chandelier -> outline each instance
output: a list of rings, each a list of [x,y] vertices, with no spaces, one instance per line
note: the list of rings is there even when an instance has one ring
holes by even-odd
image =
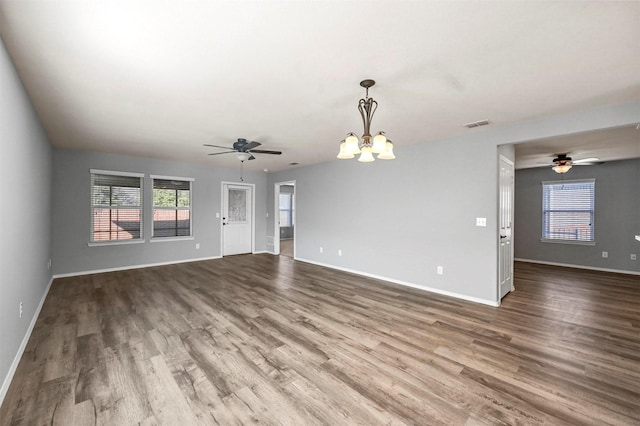
[[[340,144],[340,149],[337,158],[342,159],[353,159],[358,153],[359,155],[358,162],[371,162],[375,161],[373,154],[377,154],[378,159],[390,160],[396,158],[393,152],[393,144],[382,131],[378,132],[375,137],[372,137],[370,131],[371,122],[378,105],[377,101],[369,97],[368,92],[369,88],[375,84],[375,80],[367,79],[360,82],[360,85],[366,89],[366,93],[365,98],[359,100],[358,107],[363,121],[364,131],[361,144],[355,133],[348,133],[346,137]]]

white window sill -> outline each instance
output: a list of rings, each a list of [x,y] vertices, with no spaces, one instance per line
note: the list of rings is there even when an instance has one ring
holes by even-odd
[[[160,237],[152,238],[151,237],[150,242],[154,243],[155,242],[164,242],[179,241],[183,241],[194,240],[194,236],[183,236],[185,237],[179,236],[181,237]]]
[[[89,247],[108,246],[115,245],[136,244],[140,244],[145,242],[145,240],[143,239],[137,239],[133,240],[115,240],[111,241],[95,242],[89,242],[88,245]]]
[[[582,241],[570,240],[548,239],[541,239],[541,242],[546,243],[566,244],[573,245],[577,245],[594,246],[596,245],[595,241]]]

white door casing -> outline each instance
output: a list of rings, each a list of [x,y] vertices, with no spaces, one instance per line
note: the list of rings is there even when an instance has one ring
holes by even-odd
[[[250,184],[228,183],[223,181],[222,186],[222,233],[222,255],[225,256],[239,254],[252,253],[254,249],[254,185]]]
[[[514,290],[513,279],[513,243],[512,239],[513,229],[514,201],[514,163],[500,154],[499,161],[499,166],[500,170],[499,177],[499,243],[498,276],[499,284],[498,293],[499,299],[502,299],[505,295]]]

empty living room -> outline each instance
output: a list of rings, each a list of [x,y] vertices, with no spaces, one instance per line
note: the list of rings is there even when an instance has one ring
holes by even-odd
[[[0,0],[0,285],[0,425],[638,425],[640,419],[640,1],[371,1],[291,0],[186,2],[37,0]]]

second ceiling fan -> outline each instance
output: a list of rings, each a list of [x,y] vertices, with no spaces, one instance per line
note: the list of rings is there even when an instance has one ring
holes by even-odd
[[[557,173],[563,174],[567,172],[575,165],[597,165],[605,163],[598,158],[586,158],[582,159],[574,160],[566,154],[557,154],[557,157],[552,160],[552,169]]]

